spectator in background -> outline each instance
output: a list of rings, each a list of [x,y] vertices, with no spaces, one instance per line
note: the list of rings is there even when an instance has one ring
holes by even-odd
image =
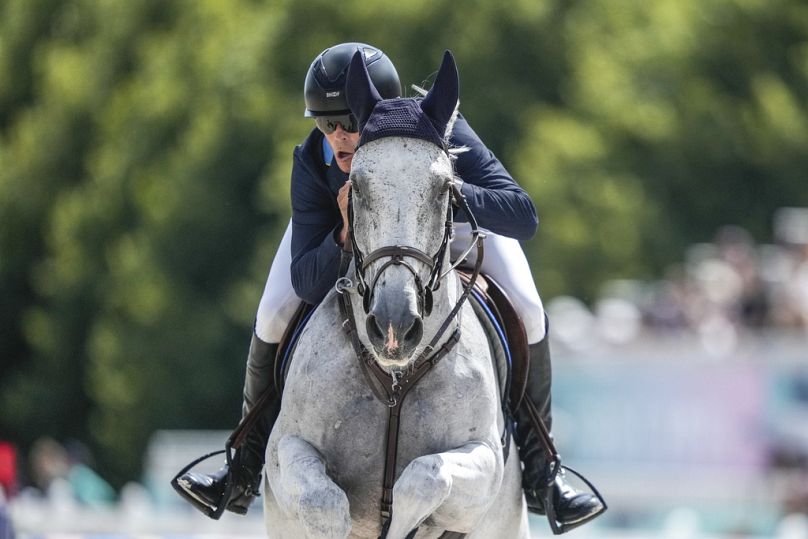
[[[17,483],[17,470],[16,449],[10,442],[0,441],[0,539],[14,539],[15,536],[10,518],[6,509],[6,500],[16,493]]]
[[[36,441],[32,448],[30,457],[32,477],[36,486],[46,494],[54,482],[62,480],[67,482],[75,499],[84,505],[106,505],[114,501],[116,497],[114,489],[90,467],[86,454],[86,449],[76,443],[71,444],[74,449],[72,454],[63,446],[51,438],[43,437]],[[82,451],[75,450],[80,446]]]
[[[802,246],[801,255],[794,273],[794,277],[793,281],[795,293],[795,299],[803,328],[808,331],[808,244]]]
[[[6,499],[2,489],[0,489],[0,539],[14,539],[15,536],[11,520],[6,508]]]
[[[16,494],[17,484],[17,459],[16,448],[10,442],[0,441],[0,490],[5,494],[6,500]]]
[[[762,278],[760,265],[755,243],[751,235],[743,228],[736,226],[724,226],[717,232],[715,242],[719,260],[726,264],[737,275],[739,286],[736,297],[731,298],[731,303],[726,307],[736,322],[748,327],[759,328],[765,325],[769,318],[769,299],[765,285]]]
[[[776,274],[776,282],[773,287],[772,296],[776,307],[775,322],[780,326],[801,328],[808,331],[808,208],[785,207],[778,210],[774,217],[774,231],[778,252]]]
[[[636,305],[642,314],[644,326],[652,331],[696,334],[710,353],[720,356],[728,356],[742,344],[742,340],[748,332],[775,328],[789,330],[799,329],[808,332],[808,208],[787,207],[778,209],[773,218],[774,244],[757,244],[750,233],[742,227],[729,225],[718,228],[713,242],[692,244],[687,250],[683,262],[669,266],[665,279],[650,283],[622,279],[605,283],[602,292],[606,297],[614,297],[615,290],[620,291],[616,296]]]

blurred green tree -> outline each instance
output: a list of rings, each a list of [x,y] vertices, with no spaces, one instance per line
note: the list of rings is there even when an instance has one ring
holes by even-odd
[[[287,156],[292,147],[275,143],[288,132],[267,59],[275,33],[275,21],[248,1],[235,10],[230,2],[86,2],[76,0],[47,6],[17,2],[4,5],[3,23],[11,29],[18,18],[38,20],[39,38],[33,47],[25,40],[3,41],[4,58],[19,60],[20,69],[7,59],[4,82],[13,88],[0,94],[17,101],[4,112],[2,191],[2,287],[14,301],[2,345],[13,360],[4,365],[1,400],[3,426],[25,445],[41,433],[92,440],[104,471],[117,484],[137,476],[144,447],[154,428],[229,426],[239,415],[238,397],[249,330],[268,265],[288,214],[288,189],[268,165],[280,151]],[[30,71],[30,81],[13,75]]]
[[[512,154],[517,175],[534,196],[545,226],[529,248],[537,270],[538,281],[547,296],[570,293],[593,301],[605,279],[624,276],[649,278],[660,275],[667,264],[680,259],[687,244],[709,240],[720,225],[737,224],[747,228],[759,242],[771,240],[771,218],[775,208],[788,205],[808,205],[807,103],[808,83],[808,8],[801,2],[663,0],[651,3],[603,1],[579,2],[564,15],[564,75],[556,81],[561,99],[535,103],[524,116],[524,136]]]

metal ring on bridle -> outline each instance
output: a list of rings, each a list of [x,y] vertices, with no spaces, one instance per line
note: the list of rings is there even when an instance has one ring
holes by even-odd
[[[356,288],[354,286],[353,281],[346,277],[340,277],[335,284],[335,289],[337,293],[342,294],[346,292],[351,293],[356,292]]]

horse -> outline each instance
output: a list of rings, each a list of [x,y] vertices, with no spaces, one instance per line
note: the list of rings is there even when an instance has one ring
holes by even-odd
[[[353,259],[349,270],[315,310],[296,342],[286,377],[280,414],[267,444],[263,499],[266,528],[270,537],[351,538],[458,537],[529,537],[527,511],[521,488],[521,465],[515,451],[506,459],[503,442],[509,437],[492,351],[483,326],[466,299],[468,292],[448,258],[453,204],[462,205],[462,196],[455,186],[452,161],[446,144],[457,109],[459,89],[457,66],[447,50],[432,88],[423,99],[380,100],[359,54],[353,58],[348,75],[349,104],[365,128],[351,168],[350,233]],[[404,106],[429,120],[441,140],[396,134],[397,115],[384,110]],[[376,126],[376,137],[368,140],[368,121]]]

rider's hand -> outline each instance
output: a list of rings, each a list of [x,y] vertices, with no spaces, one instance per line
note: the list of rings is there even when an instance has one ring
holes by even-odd
[[[344,246],[347,239],[349,227],[348,208],[349,192],[351,187],[351,182],[349,179],[340,189],[337,196],[337,201],[343,220],[343,227],[339,234],[339,243]]]

